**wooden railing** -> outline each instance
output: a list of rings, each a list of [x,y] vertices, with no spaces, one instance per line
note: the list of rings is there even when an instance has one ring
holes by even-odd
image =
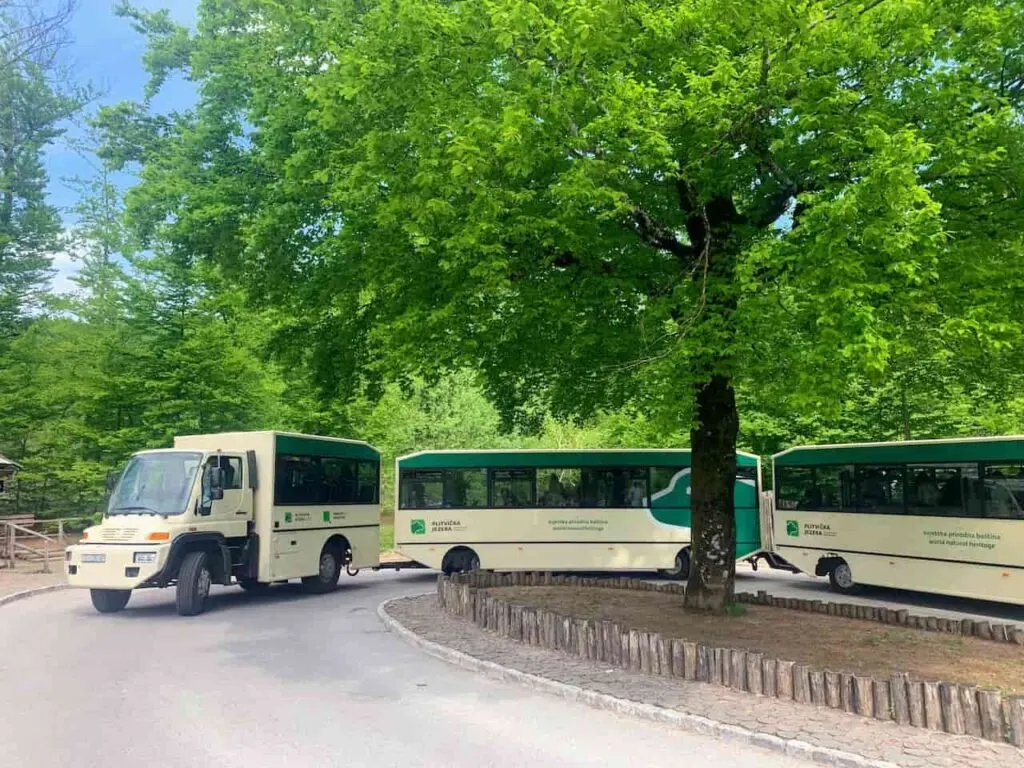
[[[13,518],[0,518],[0,568],[14,568],[21,564],[36,564],[41,565],[43,572],[51,573],[53,560],[59,563],[63,556],[64,547],[71,541],[70,528],[79,528],[82,522],[82,518],[68,518],[41,520],[25,516]],[[53,530],[52,534],[39,529]]]

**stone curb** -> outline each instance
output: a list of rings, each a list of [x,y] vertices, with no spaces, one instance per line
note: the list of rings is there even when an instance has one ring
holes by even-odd
[[[383,601],[378,607],[377,614],[388,630],[395,633],[408,643],[432,656],[455,666],[504,682],[512,682],[533,690],[640,720],[675,726],[688,731],[734,743],[747,744],[802,759],[839,768],[897,768],[893,763],[870,759],[855,754],[814,745],[801,740],[781,738],[771,734],[754,731],[671,709],[620,698],[524,672],[478,658],[428,640],[410,630],[387,612],[388,606],[401,600],[436,594],[432,591]]]
[[[13,602],[38,595],[53,592],[66,590],[72,588],[67,584],[56,584],[20,591],[4,596],[0,596],[0,607]]]

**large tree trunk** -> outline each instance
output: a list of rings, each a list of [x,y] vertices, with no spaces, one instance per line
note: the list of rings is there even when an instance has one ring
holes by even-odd
[[[686,608],[720,611],[732,600],[734,589],[736,533],[734,511],[734,487],[736,475],[736,442],[738,430],[738,414],[733,386],[727,377],[716,374],[697,388],[695,418],[691,433],[692,459],[692,483],[691,487],[692,529],[691,564],[685,599]]]
[[[722,611],[732,599],[734,590],[736,533],[734,513],[734,487],[736,475],[736,444],[739,420],[731,374],[734,369],[735,315],[738,304],[736,273],[737,255],[742,246],[739,229],[742,219],[730,196],[713,196],[702,209],[692,203],[696,196],[684,192],[683,203],[691,212],[686,222],[691,243],[700,248],[705,268],[692,271],[694,278],[700,280],[703,306],[696,317],[690,340],[698,352],[692,360],[705,377],[696,387],[695,409],[691,437],[692,461],[691,494],[691,564],[685,604],[690,609]]]

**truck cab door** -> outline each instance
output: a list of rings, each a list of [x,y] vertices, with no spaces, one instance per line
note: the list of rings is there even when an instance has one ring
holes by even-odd
[[[203,471],[219,467],[223,483],[223,494],[222,498],[211,500],[209,514],[201,516],[200,520],[229,537],[239,537],[246,536],[248,523],[252,519],[253,509],[253,493],[245,473],[250,471],[244,455],[224,453],[209,457]]]

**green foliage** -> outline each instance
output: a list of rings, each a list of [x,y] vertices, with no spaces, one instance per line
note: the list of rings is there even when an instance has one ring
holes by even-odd
[[[62,133],[61,122],[76,112],[80,105],[78,99],[59,92],[48,78],[50,73],[42,66],[29,59],[0,65],[0,352],[25,326],[31,313],[39,309],[41,294],[48,278],[52,254],[61,248],[61,225],[58,213],[45,199],[46,174],[42,164],[44,150]],[[0,14],[0,45],[17,35],[17,30],[8,27],[8,21]]]
[[[1021,97],[1023,10],[1015,3],[899,0],[885,2],[688,0],[682,3],[485,0],[309,3],[205,0],[197,34],[189,38],[164,17],[125,9],[152,39],[148,63],[157,86],[174,66],[201,84],[200,106],[155,131],[142,119],[128,121],[147,139],[122,157],[141,159],[144,182],[130,198],[130,216],[143,236],[208,258],[257,289],[253,297],[282,313],[275,336],[323,393],[344,400],[383,392],[382,382],[473,367],[506,421],[533,425],[545,414],[583,419],[629,405],[675,435],[694,435],[695,578],[716,580],[730,546],[727,521],[728,457],[737,439],[733,388],[750,414],[742,437],[763,446],[796,435],[894,424],[910,433],[921,390],[975,400],[978,370],[1002,393],[1019,370],[1024,296]],[[898,392],[900,417],[871,425],[861,414],[891,407]],[[718,552],[703,552],[704,539],[721,542]]]
[[[807,2],[486,0],[301,3],[294,0],[203,0],[195,34],[174,24],[167,13],[118,8],[148,40],[149,98],[175,73],[197,82],[201,97],[194,111],[157,116],[144,104],[111,104],[100,111],[102,174],[83,184],[75,251],[82,257],[81,294],[39,315],[37,293],[59,234],[55,214],[42,203],[39,150],[56,136],[56,119],[74,105],[27,67],[0,76],[0,140],[36,119],[41,127],[0,172],[11,214],[0,235],[0,387],[0,450],[25,463],[22,503],[50,510],[55,488],[64,508],[95,507],[103,473],[134,449],[167,443],[181,432],[274,427],[365,438],[384,450],[386,508],[393,504],[393,457],[425,448],[655,446],[721,446],[707,466],[720,471],[733,444],[765,455],[795,443],[1024,431],[1024,126],[1023,9],[997,0]],[[735,436],[728,406],[711,419],[693,396],[714,375],[735,389],[741,419]],[[140,174],[123,210],[106,173],[125,167]],[[695,470],[694,494],[713,501],[728,473]],[[696,518],[698,528],[722,526],[715,514]]]
[[[281,386],[273,368],[264,365],[259,356],[267,341],[261,318],[245,308],[241,289],[224,282],[216,269],[167,252],[138,254],[123,229],[119,198],[103,174],[83,187],[79,227],[75,235],[82,264],[77,297],[59,302],[60,314],[38,317],[11,344],[0,368],[0,449],[23,465],[14,493],[3,498],[3,508],[60,516],[95,511],[102,500],[104,477],[135,450],[170,445],[174,435],[265,427],[276,418]]]

